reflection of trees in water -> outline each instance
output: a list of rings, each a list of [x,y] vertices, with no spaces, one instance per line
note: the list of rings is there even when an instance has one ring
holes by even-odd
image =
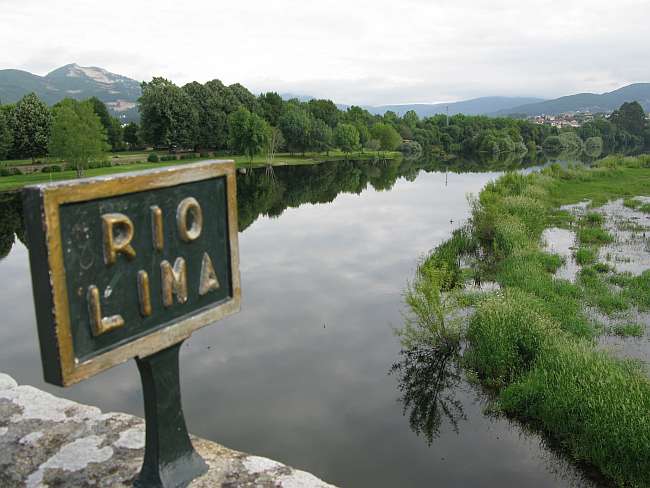
[[[410,427],[418,435],[422,434],[430,445],[434,439],[439,437],[442,423],[445,419],[450,423],[454,431],[458,433],[458,421],[466,419],[461,402],[455,398],[455,392],[461,381],[458,346],[445,343],[437,345],[419,344],[400,352],[400,360],[391,367],[391,374],[397,374],[399,379],[398,389],[401,393],[400,401],[402,402],[404,415],[408,412]]]
[[[15,241],[16,236],[24,243],[24,234],[22,218],[22,205],[20,197],[18,193],[8,193],[6,194],[0,194],[0,259],[5,258],[11,250]]]
[[[274,217],[282,214],[286,208],[297,207],[306,203],[329,203],[340,193],[360,193],[370,186],[378,191],[389,191],[400,177],[412,182],[421,171],[480,171],[506,169],[507,164],[502,161],[496,163],[485,160],[456,160],[444,163],[436,161],[415,160],[403,158],[385,160],[339,161],[311,165],[247,168],[246,174],[238,174],[237,181],[239,220],[239,229],[244,230],[262,215]],[[6,256],[10,251],[15,240],[15,233],[23,243],[22,206],[19,193],[0,194],[0,258]],[[526,163],[516,162],[516,167],[520,167]]]

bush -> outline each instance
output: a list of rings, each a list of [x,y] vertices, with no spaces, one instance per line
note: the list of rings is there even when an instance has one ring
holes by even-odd
[[[601,245],[613,242],[614,240],[613,236],[603,229],[598,227],[583,227],[578,230],[577,235],[578,239],[581,244],[590,244]]]
[[[533,368],[517,382],[512,384],[503,391],[500,398],[500,405],[505,412],[521,418],[534,420],[544,431],[552,434],[553,438],[567,449],[575,459],[593,464],[604,474],[614,480],[617,485],[635,487],[650,486],[650,393],[650,383],[644,373],[630,363],[614,359],[603,352],[597,352],[587,343],[570,341],[558,341],[542,354],[538,354]]]
[[[212,155],[208,152],[201,152],[200,155],[201,158],[210,158],[211,156]]]
[[[465,355],[468,366],[478,372],[479,376],[491,386],[502,386],[507,385],[529,369],[530,365],[538,356],[544,347],[548,337],[561,333],[559,325],[544,312],[544,306],[539,300],[520,290],[512,289],[486,298],[479,303],[475,312],[470,320],[467,336],[469,347]]]
[[[59,165],[49,165],[51,166],[46,166],[42,168],[41,172],[46,173],[56,172],[60,172],[62,171],[62,167]]]
[[[591,247],[581,247],[576,251],[575,258],[577,264],[582,265],[587,265],[592,264],[596,261],[597,257],[597,253],[595,249]]]
[[[159,158],[157,154],[152,152],[152,153],[149,154],[147,158],[147,161],[151,163],[155,163],[159,162]]]
[[[0,176],[12,176],[21,175],[22,173],[18,168],[12,167],[8,168],[4,167],[0,169]]]

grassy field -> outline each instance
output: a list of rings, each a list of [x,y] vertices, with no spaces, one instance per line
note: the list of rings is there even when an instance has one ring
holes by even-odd
[[[193,163],[206,159],[233,159],[238,167],[253,167],[266,165],[266,158],[262,156],[257,156],[250,160],[247,156],[237,155],[217,154],[208,158],[186,159],[181,160],[163,161],[156,163],[147,162],[148,153],[138,152],[131,153],[116,153],[120,157],[109,159],[114,166],[85,170],[85,176],[96,176],[148,169],[172,165]],[[316,164],[328,161],[351,159],[357,160],[377,158],[377,153],[356,153],[345,154],[339,151],[331,151],[329,156],[325,154],[308,153],[304,155],[277,154],[273,162],[273,166],[288,165]],[[46,173],[40,172],[0,177],[0,192],[18,189],[25,185],[76,178],[76,172],[72,170]],[[2,167],[6,167],[31,165],[31,161],[21,160],[3,162]],[[380,153],[381,158],[393,158],[399,156],[397,152]],[[169,154],[160,152],[159,156],[166,156]],[[51,161],[56,164],[61,161]],[[135,160],[139,162],[128,162]]]
[[[650,194],[650,156],[635,158],[605,158],[594,168],[553,166],[529,175],[510,173],[487,185],[473,202],[470,222],[439,247],[420,265],[415,279],[407,291],[406,300],[413,314],[402,333],[403,342],[428,341],[433,347],[455,338],[465,345],[462,361],[469,374],[497,395],[495,409],[539,429],[574,460],[593,466],[615,486],[650,487],[650,382],[646,368],[635,362],[617,359],[596,348],[594,338],[606,329],[586,312],[587,305],[608,316],[634,308],[650,310],[650,270],[638,276],[615,272],[605,263],[597,262],[597,248],[613,239],[604,229],[602,215],[589,210],[578,219],[566,214],[560,220],[557,206],[590,199],[595,207],[613,198]],[[540,244],[543,229],[559,223],[576,231],[582,265],[575,282],[559,279],[552,274],[562,265],[562,257],[545,252]],[[449,298],[463,294],[464,281],[472,275],[477,281],[496,281],[501,289],[462,300],[455,297],[455,303],[475,305],[467,321],[451,329],[443,317],[449,310]],[[638,336],[645,330],[641,324],[624,324],[609,330],[616,334]],[[471,263],[463,269],[460,263]]]

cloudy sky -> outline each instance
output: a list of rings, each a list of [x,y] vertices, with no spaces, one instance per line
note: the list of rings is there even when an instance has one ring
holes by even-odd
[[[553,97],[582,91],[605,92],[632,82],[649,82],[650,0],[405,0],[333,0],[315,2],[307,0],[175,0],[116,0],[96,2],[85,0],[0,0],[0,68],[24,69],[42,75],[62,65],[75,62],[83,66],[98,66],[142,81],[161,75],[181,84],[218,78],[227,83],[240,82],[255,92],[270,90],[330,98],[341,103],[373,104],[448,101],[487,95],[511,95]]]

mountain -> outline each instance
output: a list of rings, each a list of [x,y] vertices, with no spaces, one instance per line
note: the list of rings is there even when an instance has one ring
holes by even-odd
[[[604,112],[610,112],[618,108],[625,102],[638,101],[646,111],[650,111],[650,83],[637,83],[628,85],[613,91],[600,94],[582,93],[536,103],[523,104],[512,108],[496,111],[495,115],[519,114],[524,115],[537,115],[546,114],[553,115],[565,112],[589,111],[593,113]]]
[[[12,69],[0,70],[0,102],[5,103],[12,103],[17,101],[25,95],[34,91],[42,100],[51,105],[66,97],[78,99],[85,99],[95,96],[104,102],[112,113],[125,121],[137,118],[137,101],[141,93],[140,82],[120,75],[111,73],[101,68],[95,67],[83,67],[76,64],[69,64],[53,71],[44,76],[40,76],[24,71]]]
[[[438,114],[446,114],[448,109],[450,115],[461,113],[468,115],[487,115],[502,110],[506,110],[521,105],[535,103],[543,101],[541,98],[525,97],[494,97],[483,97],[457,102],[429,104],[415,104],[371,106],[365,106],[363,107],[372,113],[381,115],[390,110],[401,116],[409,110],[413,110],[421,117],[426,117]]]

